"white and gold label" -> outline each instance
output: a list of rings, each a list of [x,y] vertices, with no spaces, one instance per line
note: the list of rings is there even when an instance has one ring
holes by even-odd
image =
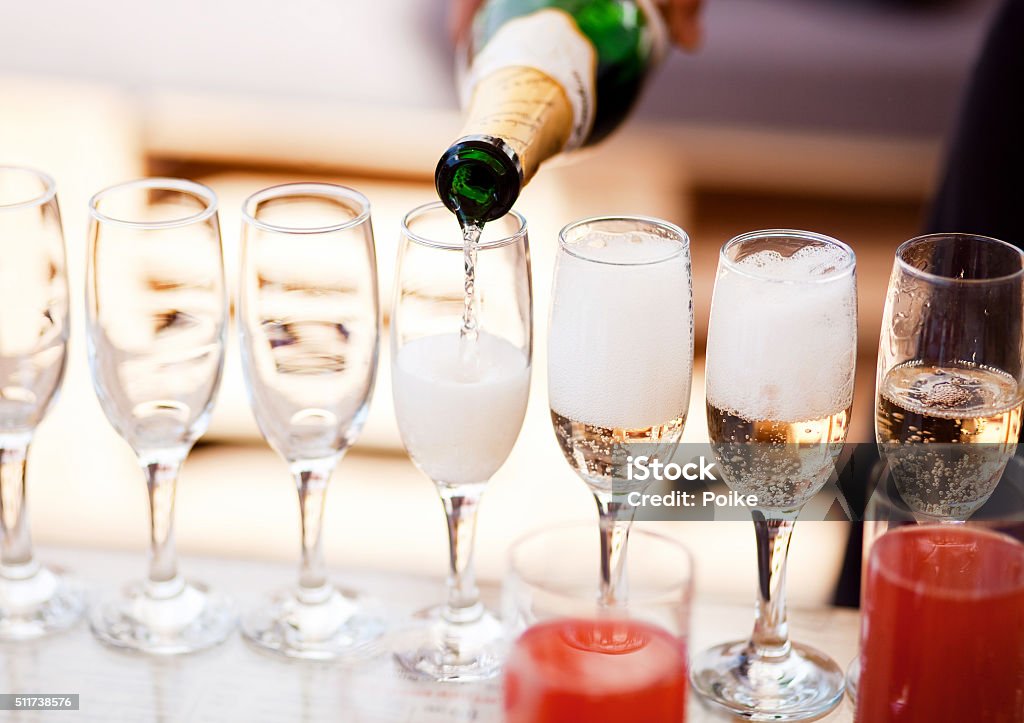
[[[596,99],[595,92],[597,55],[589,39],[580,31],[572,17],[562,10],[550,8],[507,21],[474,58],[463,87],[463,103],[469,105],[477,89],[483,80],[499,72],[508,80],[508,70],[515,68],[531,68],[555,82],[560,87],[571,112],[571,124],[563,147],[555,151],[575,149],[584,143],[593,125]],[[534,85],[548,97],[551,93],[543,88],[543,82]],[[529,99],[520,92],[519,104]]]

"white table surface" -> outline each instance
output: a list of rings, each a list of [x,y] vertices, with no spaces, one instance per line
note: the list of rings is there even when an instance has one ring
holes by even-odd
[[[408,679],[400,673],[383,644],[378,654],[357,664],[324,664],[288,661],[256,651],[236,634],[218,648],[191,656],[158,658],[110,650],[93,639],[84,622],[68,632],[39,641],[0,644],[0,693],[41,694],[80,693],[80,711],[0,712],[0,719],[22,722],[51,721],[143,722],[148,721],[245,721],[249,723],[280,721],[335,721],[415,723],[496,722],[501,721],[501,680],[480,684],[433,684]],[[231,594],[241,608],[254,604],[268,591],[293,583],[295,570],[277,563],[190,557],[180,561],[183,572]],[[347,575],[335,569],[335,580],[375,598],[382,613],[400,622],[407,613],[443,598],[442,581],[363,572]],[[43,549],[38,557],[73,571],[94,596],[111,593],[127,576],[144,573],[144,555],[76,549]],[[821,648],[844,665],[856,654],[857,614],[842,609],[791,610],[791,628],[795,638]],[[697,600],[691,627],[691,650],[745,634],[752,621],[752,608]],[[691,693],[687,723],[709,723],[726,720],[709,711]],[[839,723],[853,720],[849,704],[846,700],[824,720]]]

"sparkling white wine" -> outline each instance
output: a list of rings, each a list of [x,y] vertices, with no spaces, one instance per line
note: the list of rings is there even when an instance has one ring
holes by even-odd
[[[468,343],[476,342],[478,335],[479,299],[476,293],[476,268],[479,242],[482,229],[478,226],[470,225],[463,228],[464,256],[464,306],[462,327],[460,332],[463,342],[463,354],[467,355],[472,348]]]
[[[1020,434],[1023,396],[1015,378],[997,369],[964,362],[939,366],[911,360],[888,371],[880,383],[876,407],[876,436],[904,500],[918,514],[936,518],[965,518],[982,505],[991,494],[1016,446]]]
[[[671,454],[674,446],[678,441],[685,424],[685,414],[659,424],[638,428],[622,428],[604,427],[574,420],[551,409],[551,417],[557,440],[566,459],[578,474],[592,486],[599,489],[622,491],[627,475],[627,457],[638,452],[639,448],[630,449],[629,445],[639,444],[652,445],[643,452],[652,457],[668,458]]]
[[[818,419],[797,421],[753,420],[733,412],[719,408],[708,402],[707,411],[709,435],[719,465],[730,488],[743,495],[756,495],[759,508],[795,509],[808,501],[830,477],[847,435],[850,417],[850,407]]]
[[[514,445],[524,418],[528,395],[530,366],[522,350],[500,337],[482,331],[474,343],[476,357],[473,364],[465,364],[462,355],[462,339],[458,332],[415,338],[402,346],[393,362],[393,390],[397,419],[405,445],[415,463],[438,484],[454,485],[486,482],[503,463]]]
[[[709,433],[719,465],[729,487],[743,495],[755,495],[761,508],[793,510],[807,502],[828,480],[847,435],[852,404],[856,346],[856,290],[854,274],[834,274],[850,262],[847,252],[836,245],[803,245],[796,249],[761,249],[720,267],[715,287],[707,357],[707,413]]]

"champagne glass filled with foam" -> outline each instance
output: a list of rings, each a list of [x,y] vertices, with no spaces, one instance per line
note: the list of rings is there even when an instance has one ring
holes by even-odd
[[[822,652],[789,641],[785,603],[785,565],[791,533],[801,507],[829,480],[847,434],[853,395],[857,329],[855,259],[852,249],[833,238],[803,231],[771,230],[745,234],[726,243],[721,252],[710,317],[706,368],[708,432],[719,467],[729,488],[757,499],[753,514],[758,548],[759,579],[755,628],[749,639],[717,646],[694,658],[691,676],[695,690],[716,705],[751,720],[804,720],[819,717],[839,703],[845,686],[841,669]]]
[[[602,597],[607,606],[617,603],[626,591],[617,589],[633,508],[625,502],[627,494],[638,487],[628,479],[628,460],[630,456],[668,457],[683,432],[690,395],[693,355],[693,322],[689,240],[684,230],[658,219],[635,217],[603,217],[574,222],[561,231],[552,298],[548,347],[548,391],[553,428],[566,460],[591,489],[598,507],[600,522]]]

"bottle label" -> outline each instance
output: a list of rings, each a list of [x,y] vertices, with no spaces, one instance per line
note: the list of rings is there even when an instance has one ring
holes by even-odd
[[[464,88],[466,102],[481,81],[494,73],[512,68],[533,68],[559,84],[572,111],[571,127],[564,147],[558,150],[572,150],[582,145],[591,131],[595,112],[596,52],[590,40],[580,31],[572,17],[562,10],[546,8],[526,16],[514,18],[503,24],[474,58]]]
[[[514,153],[519,164],[522,182],[528,183],[542,162],[566,149],[573,122],[573,110],[566,93],[560,84],[548,75],[532,67],[514,66],[497,70],[482,78],[475,88],[468,110],[464,136],[490,136],[500,138]]]

